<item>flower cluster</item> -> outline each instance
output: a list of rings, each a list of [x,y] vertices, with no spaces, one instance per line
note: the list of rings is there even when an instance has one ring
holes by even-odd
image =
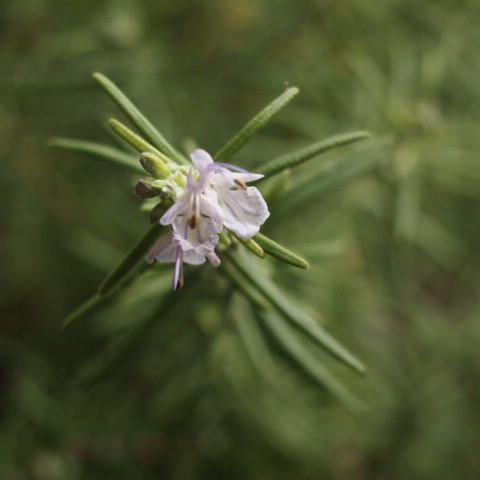
[[[164,226],[172,225],[172,231],[162,237],[146,257],[147,262],[151,263],[156,260],[160,262],[175,262],[174,289],[179,290],[183,287],[183,263],[202,264],[208,259],[215,268],[221,261],[215,252],[219,239],[219,234],[224,228],[235,233],[241,239],[248,240],[258,233],[261,226],[269,216],[268,206],[257,188],[248,185],[246,183],[260,179],[263,175],[251,173],[233,165],[214,162],[207,152],[200,149],[191,154],[193,165],[190,169],[184,186],[173,205],[160,218],[159,223]]]

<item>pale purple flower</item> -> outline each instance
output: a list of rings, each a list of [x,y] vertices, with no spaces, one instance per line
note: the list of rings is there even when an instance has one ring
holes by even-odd
[[[175,229],[161,238],[147,256],[146,260],[149,264],[156,260],[163,263],[170,262],[175,262],[174,287],[175,290],[180,290],[184,284],[183,275],[183,262],[195,265],[203,264],[207,258],[215,268],[220,264],[220,260],[214,251],[214,249],[218,241],[218,237],[210,219],[204,221],[196,228],[192,229],[188,224],[188,218],[185,216],[179,220],[178,225],[183,234],[179,234]]]
[[[218,199],[218,204],[222,211],[224,227],[234,232],[242,239],[247,240],[251,238],[259,232],[261,226],[270,215],[267,205],[260,192],[257,188],[245,185],[247,181],[251,181],[253,176],[258,177],[257,175],[248,173],[234,173],[227,171],[216,173],[212,181],[212,188],[217,193]]]
[[[187,223],[191,229],[195,229],[203,220],[205,217],[209,217],[217,233],[221,231],[223,227],[221,212],[216,202],[216,195],[213,195],[208,189],[205,193],[208,174],[203,174],[199,169],[199,177],[198,182],[194,179],[193,167],[189,173],[187,180],[187,185],[185,191],[165,213],[160,220],[160,224],[165,225],[172,224],[175,229],[181,236],[183,228],[179,227],[184,223],[181,218],[186,217]]]
[[[155,260],[162,262],[175,262],[174,289],[179,290],[183,284],[183,262],[194,264],[202,264],[208,259],[215,267],[221,263],[214,251],[219,239],[218,235],[224,227],[232,231],[245,240],[252,238],[258,231],[269,215],[268,207],[258,189],[246,185],[246,183],[260,179],[264,176],[251,173],[229,164],[215,163],[210,155],[205,150],[196,150],[191,156],[195,168],[190,169],[185,190],[161,218],[159,223],[163,225],[172,225],[173,231],[163,237],[155,246],[146,258],[150,264]]]
[[[246,241],[259,232],[260,227],[269,216],[268,206],[257,188],[245,185],[249,182],[263,178],[263,175],[248,172],[233,165],[221,163],[215,163],[209,154],[203,150],[196,150],[191,156],[194,163],[204,183],[204,194],[209,197],[216,197],[217,206],[220,210],[224,226]]]

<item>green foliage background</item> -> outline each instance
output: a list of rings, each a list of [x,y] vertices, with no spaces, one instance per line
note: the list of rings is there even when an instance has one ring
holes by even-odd
[[[49,0],[5,0],[0,7],[1,276],[0,387],[0,478],[13,479],[151,479],[155,478],[296,479],[475,479],[479,470],[479,357],[480,323],[478,319],[480,215],[479,109],[480,105],[480,8],[474,0],[301,1],[114,0],[71,2]],[[375,168],[321,191],[306,205],[296,206],[297,198],[271,204],[272,216],[264,231],[307,257],[313,266],[308,272],[279,268],[274,280],[309,310],[321,315],[327,328],[367,364],[368,376],[358,380],[333,363],[331,367],[370,409],[357,418],[330,396],[311,388],[285,359],[280,358],[275,382],[250,381],[230,334],[212,348],[212,337],[226,323],[252,319],[241,298],[218,298],[214,288],[225,288],[208,268],[198,289],[193,270],[188,273],[185,297],[173,296],[167,312],[155,312],[155,294],[164,292],[172,271],[163,269],[120,299],[107,314],[101,312],[63,333],[59,327],[64,317],[91,293],[148,225],[132,192],[134,180],[128,172],[87,157],[47,148],[47,140],[54,135],[115,143],[104,122],[116,110],[91,79],[93,71],[103,71],[121,87],[176,146],[190,146],[193,141],[213,154],[254,114],[289,85],[299,86],[301,94],[234,159],[247,169],[323,137],[353,130],[371,130],[372,139],[330,154],[293,172],[291,183],[311,177],[326,163],[358,158],[375,160]],[[150,316],[155,320],[131,352],[105,371],[103,359],[112,334],[121,344],[123,328]]]

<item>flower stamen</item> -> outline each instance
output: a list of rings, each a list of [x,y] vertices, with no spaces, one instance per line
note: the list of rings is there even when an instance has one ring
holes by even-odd
[[[191,229],[193,229],[197,227],[199,223],[199,219],[195,212],[189,217],[188,222],[188,224]]]
[[[247,185],[243,180],[239,178],[235,178],[233,182],[243,190],[247,190]]]
[[[180,291],[184,285],[183,268],[183,251],[181,246],[177,246],[176,251],[175,265],[174,282],[173,286],[175,291]]]

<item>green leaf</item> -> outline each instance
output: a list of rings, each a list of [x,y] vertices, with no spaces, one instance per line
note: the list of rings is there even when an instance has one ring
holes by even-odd
[[[338,147],[344,146],[366,138],[370,138],[370,133],[361,131],[334,136],[312,144],[304,148],[289,154],[283,155],[255,169],[257,171],[265,175],[265,178],[269,178],[280,173],[285,170],[295,167],[320,154]]]
[[[96,294],[83,303],[72,312],[64,321],[61,328],[65,328],[69,326],[73,323],[92,311],[104,300],[104,298]]]
[[[164,179],[168,178],[172,174],[171,170],[168,166],[168,162],[165,161],[166,156],[163,159],[151,152],[143,152],[140,157],[140,163],[145,170],[156,178],[160,179]]]
[[[362,159],[349,157],[340,161],[336,160],[323,165],[319,172],[305,180],[294,185],[288,190],[284,192],[283,198],[276,203],[275,207],[277,220],[281,216],[289,214],[294,210],[298,210],[302,205],[309,202],[323,194],[333,189],[337,189],[351,180],[378,166],[382,162],[384,161],[384,157],[370,157],[366,159]]]
[[[259,312],[257,307],[239,294],[235,294],[233,298],[231,313],[232,319],[244,348],[252,364],[259,373],[265,377],[271,377],[276,371],[274,360],[266,342],[265,336],[253,311]]]
[[[295,86],[288,89],[261,111],[242,128],[240,132],[231,139],[227,143],[215,156],[215,161],[220,162],[226,162],[259,130],[262,128],[284,107],[298,94],[299,90]]]
[[[263,274],[256,269],[251,259],[237,251],[236,256],[226,251],[227,258],[254,288],[260,293],[288,320],[312,340],[323,348],[328,353],[342,362],[358,373],[365,373],[365,366],[354,356],[339,343],[326,331],[309,315],[291,301]]]
[[[258,233],[253,237],[258,244],[265,252],[274,257],[284,262],[297,267],[305,269],[309,268],[308,262],[302,258],[281,245],[262,234]]]
[[[67,327],[93,310],[119,287],[138,262],[148,251],[157,238],[158,238],[165,228],[158,224],[152,226],[137,244],[131,250],[128,254],[113,272],[108,275],[97,290],[96,294],[82,304],[73,312],[67,317],[63,323],[63,328]]]
[[[231,231],[229,232],[242,244],[258,257],[263,259],[265,257],[265,253],[262,247],[254,240],[253,239],[245,240],[238,236],[235,232]]]
[[[114,83],[101,73],[94,73],[93,78],[97,81],[131,121],[145,137],[147,139],[164,154],[177,162],[181,164],[189,164],[185,157],[175,150],[170,144],[139,110]]]
[[[272,308],[272,304],[246,280],[244,276],[242,276],[234,266],[228,262],[222,262],[218,270],[235,285],[244,295],[254,305],[258,308],[267,310]]]
[[[144,172],[139,163],[133,158],[131,154],[126,153],[121,150],[99,143],[87,141],[61,138],[54,138],[49,141],[50,146],[70,151],[79,152],[99,157],[117,164],[128,167],[138,172]]]
[[[141,137],[135,133],[121,122],[115,119],[110,119],[108,122],[109,127],[118,135],[140,153],[149,152],[154,153],[166,162],[166,163],[171,161],[164,155],[155,147],[146,141]]]
[[[135,266],[145,255],[149,250],[153,244],[167,227],[157,224],[152,226],[140,240],[130,251],[127,255],[113,272],[107,276],[98,289],[97,292],[99,296],[103,297],[107,296],[113,292],[118,285],[122,282]]]
[[[341,382],[326,368],[322,364],[320,360],[308,349],[305,346],[291,326],[279,315],[273,311],[268,312],[260,312],[258,316],[277,341],[279,345],[289,358],[298,366],[303,370],[306,375],[327,389],[354,412],[361,413],[365,411],[365,405],[361,402],[345,388]]]

